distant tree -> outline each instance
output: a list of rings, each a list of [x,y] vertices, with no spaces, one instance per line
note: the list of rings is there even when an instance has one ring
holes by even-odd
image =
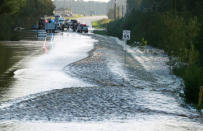
[[[110,19],[114,19],[114,9],[111,8],[111,10],[110,8],[107,14],[108,18]]]
[[[12,15],[18,13],[21,7],[24,5],[25,1],[26,0],[0,0],[0,14],[7,14]]]
[[[53,11],[55,7],[52,1],[53,0],[0,0],[0,19],[1,17],[0,24],[0,40],[8,40],[12,39],[13,35],[13,28],[16,26],[21,26],[25,27],[25,26],[29,27],[34,23],[41,17],[45,15],[52,15]]]

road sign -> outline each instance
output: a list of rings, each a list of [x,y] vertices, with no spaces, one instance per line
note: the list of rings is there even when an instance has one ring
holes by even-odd
[[[123,30],[123,40],[130,40],[130,34],[131,34],[130,30]]]
[[[127,40],[130,40],[130,34],[131,34],[130,30],[123,30],[123,34],[124,46],[124,60],[126,65],[126,51],[127,47],[126,44]]]

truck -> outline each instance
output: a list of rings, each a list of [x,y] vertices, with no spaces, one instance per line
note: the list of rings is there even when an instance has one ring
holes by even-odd
[[[55,24],[55,20],[50,19],[46,19],[48,20],[45,20],[45,28],[46,32],[50,33],[54,33],[56,28]]]

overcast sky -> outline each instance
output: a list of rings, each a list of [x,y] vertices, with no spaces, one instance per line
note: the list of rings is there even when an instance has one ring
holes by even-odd
[[[83,0],[86,1],[96,1],[107,2],[111,0]],[[51,0],[53,1],[55,0]]]
[[[83,0],[86,1],[96,1],[107,2],[111,0]]]

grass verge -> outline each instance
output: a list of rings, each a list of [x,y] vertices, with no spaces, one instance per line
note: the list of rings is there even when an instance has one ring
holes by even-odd
[[[105,29],[108,23],[112,21],[111,19],[100,19],[102,20],[93,21],[92,24],[93,28],[98,29]]]
[[[106,30],[94,30],[93,33],[101,35],[108,35]]]

